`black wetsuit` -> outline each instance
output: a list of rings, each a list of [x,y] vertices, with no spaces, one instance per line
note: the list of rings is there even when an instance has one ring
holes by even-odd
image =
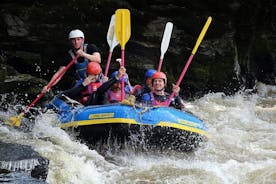
[[[106,93],[109,88],[115,83],[117,82],[117,79],[115,78],[111,78],[111,79],[101,85],[97,90],[97,91],[91,94],[90,95],[87,104],[83,104],[86,105],[99,105],[104,104],[105,100]],[[82,97],[82,93],[84,90],[85,92],[86,86],[80,85],[75,87],[71,89],[64,91],[61,95],[63,94],[77,101],[79,101]]]

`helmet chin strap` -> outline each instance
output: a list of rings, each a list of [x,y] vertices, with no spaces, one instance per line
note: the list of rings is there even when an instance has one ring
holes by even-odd
[[[76,49],[74,47],[74,50],[75,52],[82,48],[83,50],[84,46],[84,40],[83,38],[83,42],[82,42],[80,47]]]
[[[163,88],[159,90],[155,89],[156,92],[160,92],[164,91],[165,87],[163,87]]]

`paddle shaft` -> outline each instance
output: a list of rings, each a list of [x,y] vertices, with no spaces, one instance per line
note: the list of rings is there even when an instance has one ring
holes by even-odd
[[[76,57],[72,59],[68,65],[57,75],[55,79],[50,82],[48,86],[47,84],[47,90],[49,90],[62,75],[75,63],[78,57],[77,55]],[[38,100],[42,98],[45,93],[41,92],[28,106],[26,109],[25,108],[21,114],[23,114],[23,115],[29,111],[31,107],[35,105]]]
[[[107,76],[109,68],[112,55],[112,51],[109,51],[109,53],[107,63],[105,70],[104,76]]]
[[[185,65],[184,69],[183,69],[181,74],[176,84],[176,86],[179,86],[182,81],[183,78],[193,58],[199,46],[203,39],[212,20],[211,16],[210,18],[209,16],[198,38],[196,43],[188,60]],[[167,102],[167,106],[169,106],[174,95],[174,92],[172,92]]]
[[[123,36],[121,36],[122,41],[120,42],[122,42],[121,47],[121,66],[125,67],[124,66],[124,61],[125,57],[124,59],[125,53],[125,42],[126,44],[125,37]],[[121,86],[121,100],[124,100],[125,98],[124,80],[124,75],[122,75]],[[125,23],[124,18],[125,18],[124,14],[123,14],[121,22],[121,27],[122,25],[121,29],[122,33],[120,34],[125,35]]]
[[[195,55],[191,54],[183,70],[182,71],[182,72],[176,84],[176,86],[179,86],[182,81],[187,70],[194,56]],[[173,97],[174,97],[174,93],[173,91],[170,95],[167,106],[169,106],[169,104],[170,104]]]
[[[162,65],[163,61],[164,60],[160,58],[159,64],[158,67],[158,72],[162,71],[161,70]]]
[[[124,85],[125,87],[124,82],[124,75],[122,75],[121,80],[121,100],[124,100],[125,98],[125,94]],[[124,61],[125,57],[124,59],[125,53],[123,49],[121,51],[121,66],[124,66]]]

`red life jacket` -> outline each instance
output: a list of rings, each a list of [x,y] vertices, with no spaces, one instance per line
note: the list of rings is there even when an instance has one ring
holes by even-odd
[[[157,101],[154,96],[152,92],[150,92],[151,99],[153,107],[154,106],[167,106],[167,103],[168,99],[162,102],[161,101]]]
[[[120,90],[116,92],[112,91],[113,90],[108,90],[108,102],[111,103],[116,103],[121,101],[121,90]]]
[[[80,100],[81,103],[85,105],[88,101],[91,94],[95,93],[97,90],[102,84],[102,82],[100,81],[92,83],[91,82],[88,86],[87,85],[85,90],[86,91],[82,92],[82,98]]]

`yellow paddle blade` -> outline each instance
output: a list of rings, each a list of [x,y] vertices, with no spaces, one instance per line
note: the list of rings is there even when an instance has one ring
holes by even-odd
[[[129,39],[131,34],[131,30],[130,15],[130,11],[127,9],[117,9],[115,13],[115,21],[116,19],[115,26],[115,32],[116,38],[120,44],[122,50],[125,50],[125,45]]]
[[[6,125],[19,127],[21,124],[21,120],[24,115],[24,113],[22,113],[17,116],[10,117],[9,119],[4,122]]]
[[[192,51],[192,53],[194,56],[196,52],[203,39],[203,37],[204,37],[207,30],[208,29],[211,22],[212,21],[212,17],[208,17],[208,18],[200,34],[194,47]]]

